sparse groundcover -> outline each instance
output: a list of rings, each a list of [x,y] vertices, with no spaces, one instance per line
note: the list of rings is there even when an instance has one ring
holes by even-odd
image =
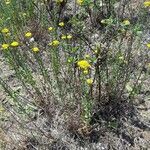
[[[1,0],[0,7],[0,150],[14,150],[74,150],[127,150],[150,149],[150,108],[149,89],[150,63],[149,59],[150,43],[150,36],[149,31],[150,21],[149,16],[150,4],[149,0],[130,1],[126,0],[67,0]]]

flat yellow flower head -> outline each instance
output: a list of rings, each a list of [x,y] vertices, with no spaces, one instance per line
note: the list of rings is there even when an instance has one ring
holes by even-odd
[[[86,69],[82,72],[86,75],[89,73],[87,69]]]
[[[92,85],[93,81],[94,80],[90,78],[86,80],[86,81],[88,85]]]
[[[150,48],[150,43],[149,44],[148,42],[147,47]]]
[[[59,25],[59,26],[63,27],[65,25],[64,22],[60,22]]]
[[[27,32],[25,35],[25,37],[29,38],[32,37],[32,33],[31,32]]]
[[[63,40],[67,38],[67,36],[66,35],[62,35],[61,38],[62,40],[63,38]]]
[[[3,28],[1,31],[1,32],[6,34],[9,33],[9,29],[7,28]]]
[[[51,46],[58,46],[60,42],[57,40],[55,40],[50,43],[48,44]]]
[[[48,30],[51,31],[53,30],[53,27],[49,27]]]
[[[32,51],[36,53],[39,52],[39,48],[38,47],[34,47],[33,46]]]
[[[145,7],[150,7],[150,1],[146,1],[143,3]]]
[[[85,69],[86,70],[92,66],[88,63],[89,62],[85,60],[81,60],[77,62],[78,67],[82,68],[80,69]]]
[[[126,26],[130,25],[130,21],[129,20],[125,20],[124,19],[123,24]]]
[[[62,0],[55,0],[57,4],[58,3],[62,3],[64,1]]]
[[[87,58],[90,58],[90,56],[91,55],[87,54],[86,53],[85,58],[89,59]]]
[[[10,45],[13,47],[15,47],[19,46],[19,43],[17,41],[13,41]]]
[[[9,48],[9,44],[2,44],[1,48],[2,46],[2,49],[8,49]]]
[[[5,3],[7,5],[11,3],[11,0],[6,0]]]
[[[67,35],[67,39],[72,39],[72,35]]]
[[[78,5],[82,5],[84,2],[84,0],[78,0],[76,1]]]

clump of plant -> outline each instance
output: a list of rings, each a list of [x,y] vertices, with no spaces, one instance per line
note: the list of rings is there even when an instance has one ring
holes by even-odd
[[[106,115],[101,116],[110,120],[119,115],[116,108],[122,108],[123,101],[127,101],[138,92],[139,82],[143,69],[148,62],[148,58],[147,54],[143,53],[145,59],[138,63],[136,54],[142,52],[141,41],[141,37],[144,26],[140,24],[140,20],[135,24],[132,23],[132,18],[125,18],[122,13],[121,18],[114,9],[115,1],[103,1],[77,0],[72,8],[73,16],[66,13],[69,1],[65,0],[47,1],[46,0],[40,1],[18,1],[12,0],[10,1],[4,1],[0,4],[1,26],[1,32],[0,36],[1,42],[1,51],[2,55],[9,66],[9,69],[14,71],[14,78],[21,87],[21,90],[16,89],[3,78],[0,75],[0,84],[7,94],[7,99],[3,105],[6,111],[12,115],[20,127],[20,132],[24,131],[26,137],[34,136],[39,142],[41,137],[53,139],[51,132],[43,129],[37,120],[43,117],[47,120],[42,124],[47,124],[46,127],[50,128],[50,124],[54,119],[57,114],[64,117],[69,130],[75,131],[75,133],[85,136],[88,135],[93,128],[93,121],[95,125],[95,115],[102,115],[98,113],[103,111]],[[26,134],[24,130],[29,131],[28,125],[29,121],[35,129],[32,134]],[[140,8],[145,15],[148,8]],[[149,3],[145,1],[144,6],[149,8]],[[148,50],[150,48],[149,43],[144,48]],[[131,80],[134,76],[137,80]],[[123,4],[124,7],[128,4]],[[101,121],[99,119],[96,123]]]

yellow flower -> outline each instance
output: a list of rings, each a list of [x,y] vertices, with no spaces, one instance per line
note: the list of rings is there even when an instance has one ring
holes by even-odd
[[[125,26],[130,25],[130,21],[129,20],[125,20],[122,22]]]
[[[81,60],[77,62],[78,67],[82,68],[80,69],[85,69],[86,70],[92,66],[88,63],[89,62],[85,60]]]
[[[77,4],[80,5],[82,5],[84,1],[85,0],[77,0]]]
[[[50,43],[48,44],[51,46],[58,46],[60,42],[57,40],[55,40]]]
[[[25,35],[25,37],[29,38],[33,35],[32,34],[31,32],[27,32]]]
[[[93,83],[93,79],[90,78],[86,80],[87,84],[91,85]]]
[[[90,55],[86,54],[85,57],[86,58],[90,58]]]
[[[150,43],[149,44],[148,42],[147,47],[150,48]]]
[[[13,47],[15,47],[19,46],[19,43],[17,41],[13,41],[10,45]]]
[[[9,45],[10,44],[2,44],[2,49],[8,49]]]
[[[5,3],[6,5],[10,4],[11,1],[10,0],[6,0]]]
[[[67,39],[71,39],[72,37],[72,35],[67,35]]]
[[[82,72],[86,75],[88,74],[88,70],[86,69]]]
[[[145,7],[150,7],[150,1],[145,1],[144,4]]]
[[[9,29],[7,28],[5,28],[0,31],[3,33],[8,33],[9,31]]]
[[[66,35],[62,35],[61,38],[62,39],[66,39],[68,37]]]
[[[55,0],[57,4],[58,3],[62,3],[64,1],[62,0]]]
[[[53,30],[53,27],[49,27],[48,30],[51,31]]]
[[[39,52],[39,48],[38,47],[34,47],[33,46],[32,51],[36,53],[37,52]]]
[[[65,25],[64,22],[60,22],[59,25],[59,26],[63,27]]]

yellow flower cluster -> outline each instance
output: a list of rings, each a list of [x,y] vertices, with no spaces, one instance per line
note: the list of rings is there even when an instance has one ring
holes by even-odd
[[[88,69],[86,69],[82,72],[86,75],[89,73]]]
[[[4,28],[0,31],[5,34],[9,33],[9,29],[8,28]]]
[[[63,35],[62,34],[61,39],[71,39],[72,37],[72,35]]]
[[[77,62],[78,67],[84,70],[83,71],[83,72],[85,75],[88,74],[88,70],[91,66],[87,60],[81,60]],[[88,78],[87,80],[86,78],[86,82],[88,85],[92,85],[93,83],[93,79],[92,78]]]
[[[53,41],[47,45],[51,46],[57,46],[61,43],[57,40],[55,40]]]
[[[130,21],[128,20],[124,20],[123,23],[123,25],[127,26],[130,25]]]
[[[150,7],[150,1],[145,1],[144,4],[145,7]]]
[[[32,51],[36,53],[39,52],[39,48],[38,47],[34,47],[33,46]]]
[[[88,63],[89,62],[85,60],[81,60],[77,62],[78,67],[80,67],[82,69],[86,70],[90,68],[92,66]]]
[[[150,47],[150,43],[148,43],[146,44],[149,49]]]
[[[25,37],[29,38],[32,37],[32,33],[31,32],[27,32],[25,35]]]
[[[90,58],[90,56],[91,55],[87,54],[85,56],[86,59]]]
[[[5,3],[7,5],[11,3],[11,0],[6,0]]]
[[[84,0],[78,0],[76,1],[78,5],[82,5],[84,2]]]
[[[86,81],[88,85],[92,85],[93,81],[93,79],[91,78],[87,79]]]
[[[62,39],[67,39],[67,36],[66,35],[62,35],[61,38]]]
[[[19,46],[19,43],[17,41],[13,41],[10,45],[10,46],[15,47]],[[9,44],[5,43],[1,45],[1,48],[4,49],[4,50],[9,48]]]
[[[49,27],[48,30],[51,31],[53,30],[53,27]]]
[[[13,41],[10,45],[13,47],[15,47],[19,46],[19,43],[17,41]]]
[[[8,49],[9,48],[9,44],[5,44],[7,43],[3,44],[2,45],[2,49]]]
[[[65,25],[64,22],[60,22],[59,25],[59,26],[63,27]]]

